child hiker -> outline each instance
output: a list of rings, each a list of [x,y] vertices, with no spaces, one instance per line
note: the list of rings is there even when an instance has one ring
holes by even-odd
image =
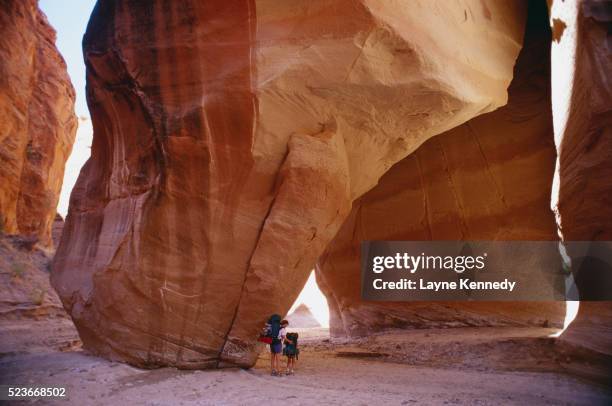
[[[299,351],[297,347],[298,341],[298,333],[285,333],[285,346],[283,352],[284,355],[287,356],[287,360],[286,375],[294,375],[295,362],[298,357]]]

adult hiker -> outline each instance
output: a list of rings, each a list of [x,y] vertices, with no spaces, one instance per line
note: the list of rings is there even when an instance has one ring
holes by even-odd
[[[280,328],[275,338],[273,335],[273,340],[270,345],[271,351],[271,358],[272,376],[279,376],[282,374],[280,370],[280,360],[283,348],[283,344],[286,338],[286,328],[289,324],[287,320],[281,320],[280,323]]]
[[[264,334],[260,339],[261,342],[269,343],[271,355],[271,376],[280,376],[280,359],[283,347],[283,342],[285,338],[286,331],[285,328],[288,324],[288,320],[281,320],[281,317],[277,314],[272,314],[269,319],[264,330]]]

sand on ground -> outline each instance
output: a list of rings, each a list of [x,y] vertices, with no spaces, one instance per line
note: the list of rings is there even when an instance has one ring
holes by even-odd
[[[485,328],[399,331],[376,335],[360,340],[330,340],[328,329],[301,330],[300,341],[301,352],[295,376],[270,377],[268,352],[264,350],[254,368],[198,371],[183,371],[170,368],[143,370],[92,356],[80,349],[75,330],[68,319],[60,318],[45,320],[13,320],[0,322],[0,383],[24,385],[64,385],[68,387],[68,401],[37,400],[35,404],[116,405],[352,405],[467,404],[485,405],[514,404],[518,405],[549,404],[603,405],[612,403],[612,391],[555,371],[557,360],[548,353],[550,329]]]

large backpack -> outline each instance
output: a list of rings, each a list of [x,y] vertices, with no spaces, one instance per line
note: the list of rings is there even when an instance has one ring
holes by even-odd
[[[298,337],[299,337],[298,333],[294,332],[295,333],[288,333],[286,334],[286,338],[290,340],[292,343],[286,345],[283,351],[283,354],[287,356],[295,356],[297,360],[299,355],[298,342]]]
[[[296,332],[292,332],[294,333],[287,333],[286,336],[287,339],[291,340],[292,344],[291,345],[296,348],[298,347],[298,340],[299,334]]]
[[[280,325],[281,320],[281,316],[277,314],[272,314],[274,315],[271,315],[268,321],[267,336],[272,338],[274,344],[280,342],[278,338],[281,326]]]

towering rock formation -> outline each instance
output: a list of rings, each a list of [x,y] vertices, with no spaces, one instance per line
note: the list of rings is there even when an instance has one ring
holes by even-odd
[[[549,63],[550,35],[545,4],[540,7],[534,2],[530,8],[524,46],[518,59],[507,105],[493,112],[477,117],[458,127],[429,140],[414,153],[398,163],[383,176],[378,185],[355,202],[347,220],[318,263],[317,280],[330,303],[330,327],[333,335],[359,336],[390,327],[428,328],[438,327],[563,323],[564,303],[524,302],[411,302],[403,303],[365,302],[361,299],[360,280],[360,242],[368,240],[557,240],[553,213],[549,205],[555,158],[550,100],[550,67]],[[555,248],[551,247],[550,257],[559,256]]]
[[[68,77],[64,61],[55,47],[55,33],[39,9],[35,0],[0,0],[0,228],[6,233],[23,235],[38,238],[42,245],[52,245],[51,232],[63,178],[64,166],[74,142],[77,124],[74,108],[75,93]]]
[[[256,356],[255,337],[270,312],[286,313],[312,267],[349,212],[352,201],[374,186],[388,168],[415,150],[427,139],[505,104],[514,63],[522,42],[526,7],[520,2],[470,0],[462,2],[343,0],[304,0],[285,2],[266,0],[180,1],[98,1],[84,40],[89,100],[94,128],[93,154],[79,176],[54,266],[53,283],[75,322],[86,347],[95,353],[144,366],[174,365],[182,368],[253,364]]]
[[[553,1],[551,9],[551,24],[553,28],[552,62],[553,113],[554,119],[555,139],[558,155],[552,199],[552,207],[555,211],[560,235],[567,241],[612,241],[612,81],[610,73],[612,69],[612,2],[583,0],[571,2]],[[561,337],[565,341],[594,351],[608,358],[608,380],[612,370],[612,302],[581,302],[577,317]],[[611,267],[609,263],[607,269],[598,270],[609,275]],[[570,248],[569,256],[576,255]]]

